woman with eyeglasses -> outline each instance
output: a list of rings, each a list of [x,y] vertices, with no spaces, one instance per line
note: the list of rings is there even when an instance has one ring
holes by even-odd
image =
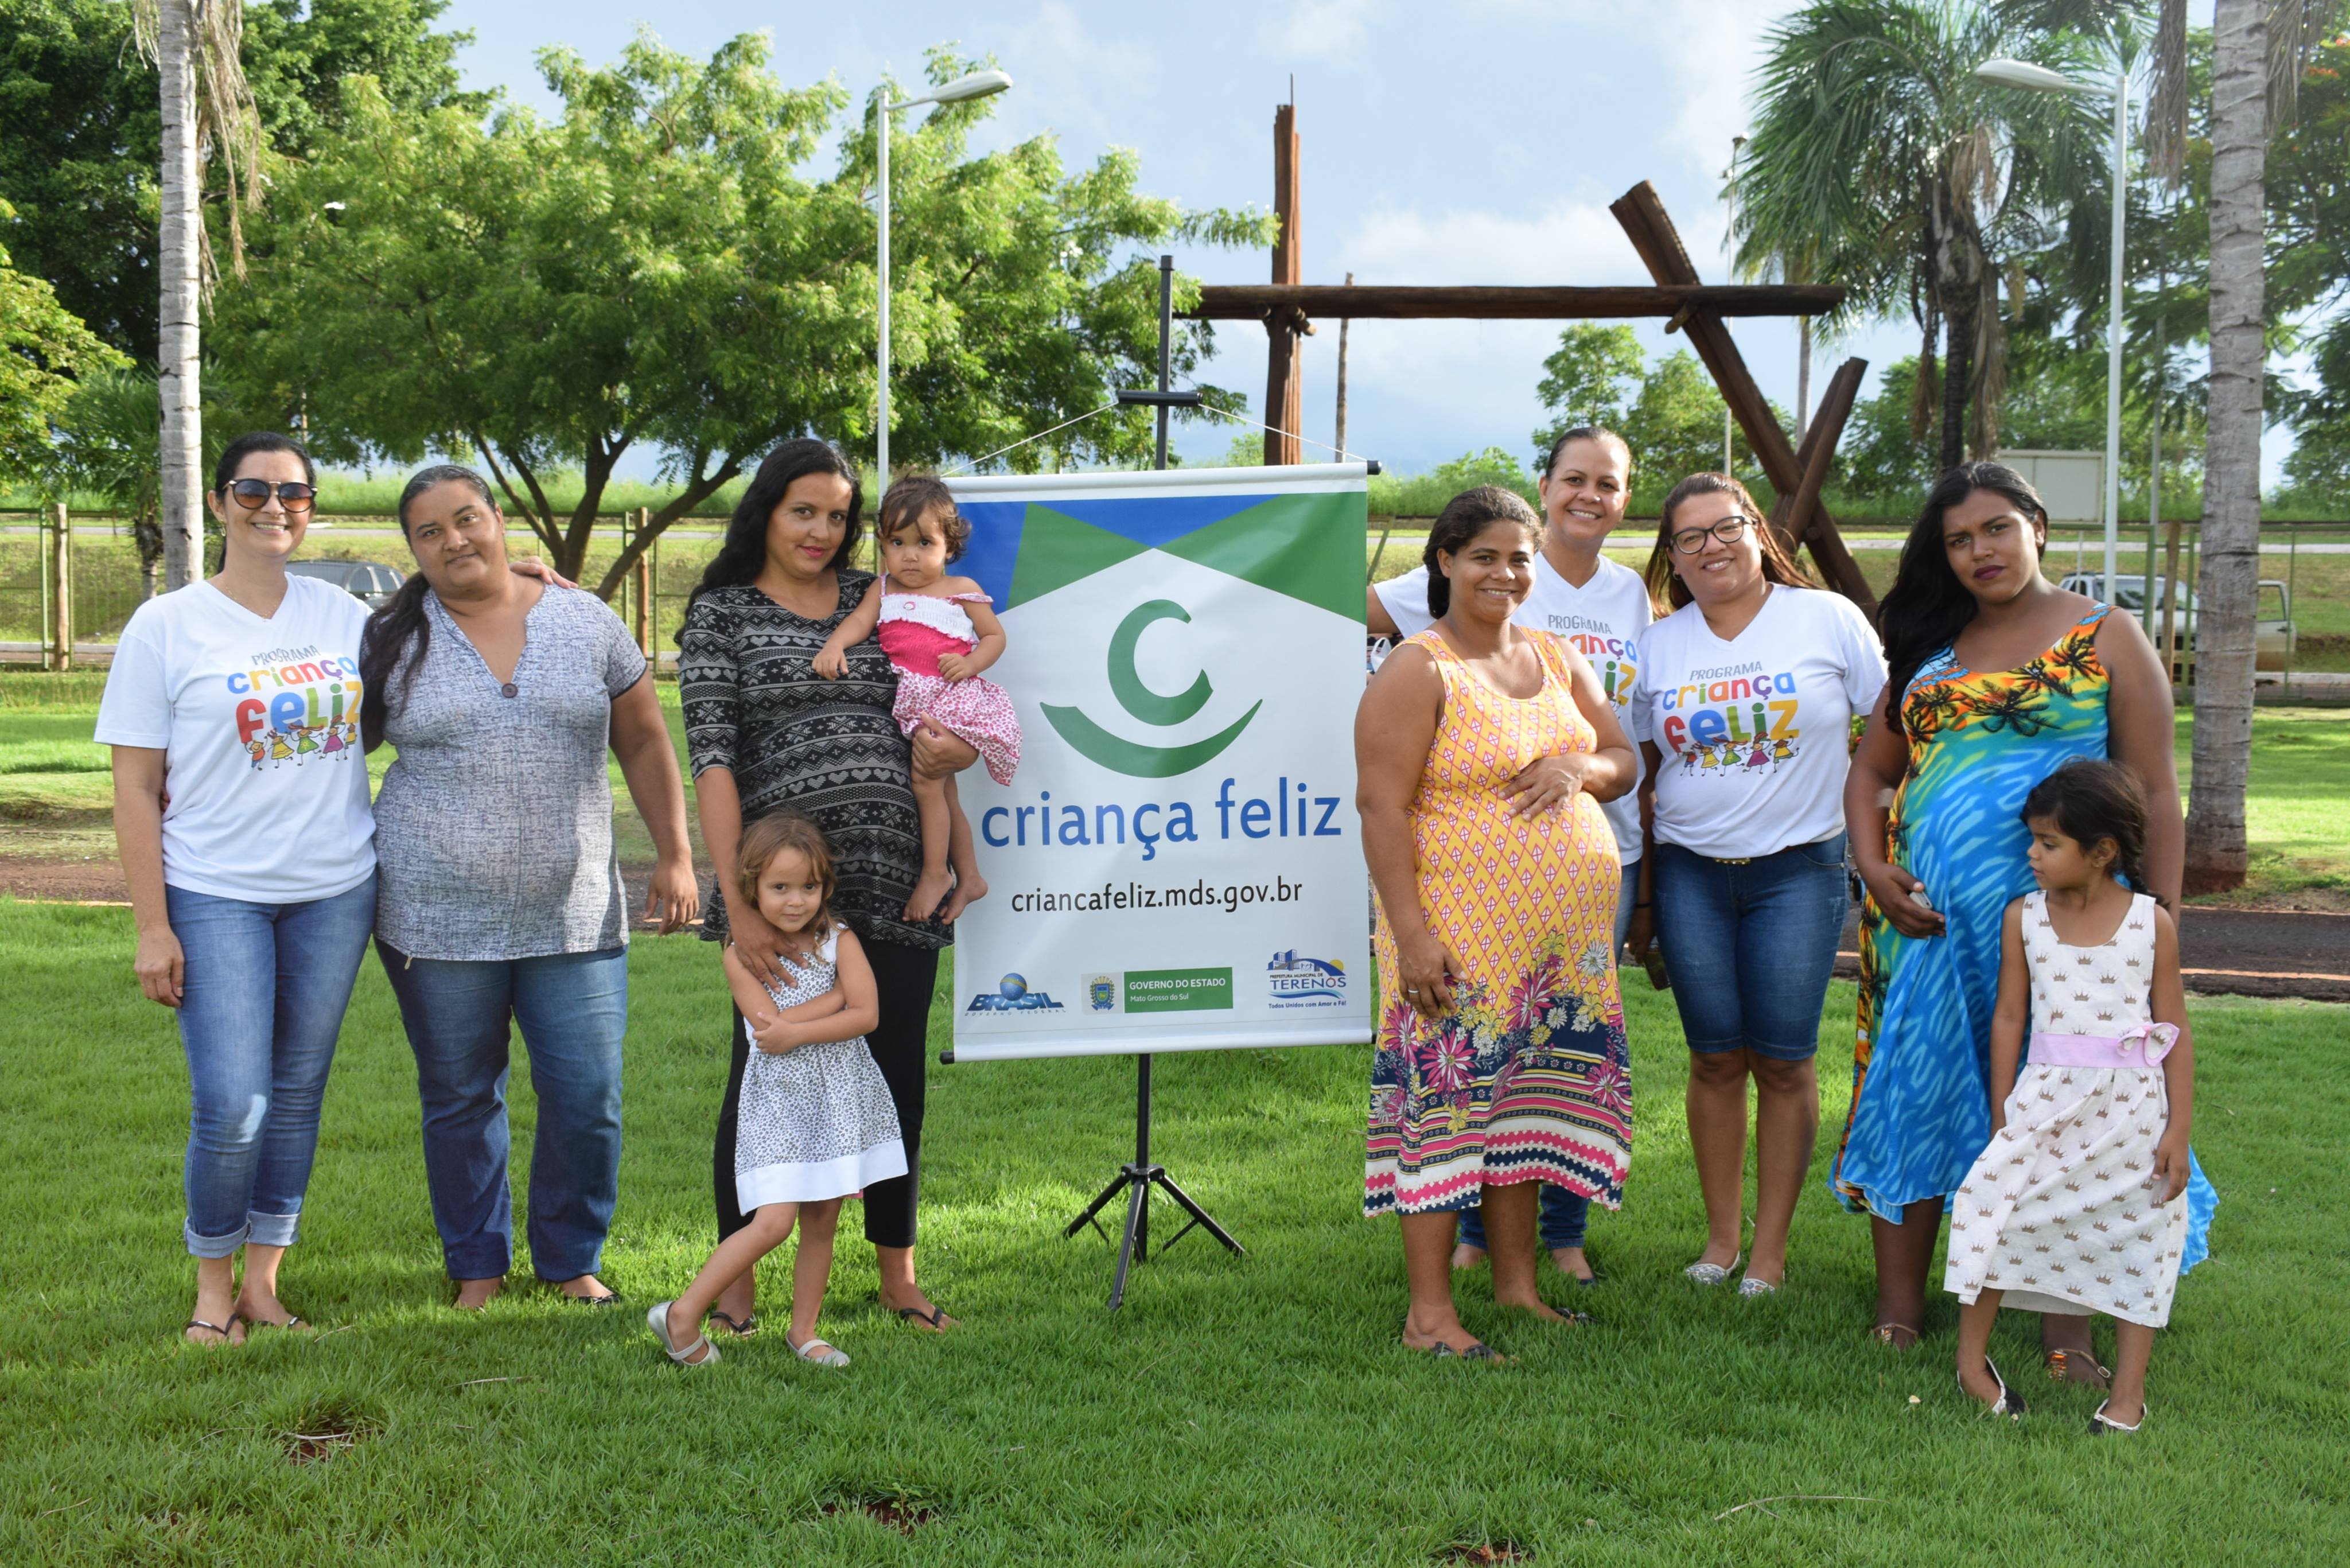
[[[315,472],[304,449],[280,433],[243,435],[222,452],[206,501],[224,535],[219,574],[140,605],[121,634],[104,692],[94,739],[113,748],[115,830],[138,932],[134,971],[148,998],[175,1010],[193,1092],[184,1168],[186,1249],[197,1259],[197,1291],[184,1337],[207,1345],[243,1341],[247,1326],[303,1327],[278,1299],[278,1265],[296,1236],[335,1043],[375,912],[375,867],[368,774],[359,734],[359,649],[368,606],[331,584],[286,573],[316,504]],[[245,1262],[241,1287],[232,1270],[240,1249]]]
[[[1709,1287],[1731,1280],[1746,1256],[1741,1296],[1774,1295],[1785,1277],[1788,1232],[1816,1137],[1820,1097],[1812,1057],[1848,900],[1842,800],[1855,718],[1870,711],[1886,682],[1886,664],[1873,630],[1856,605],[1809,583],[1741,483],[1725,473],[1695,473],[1669,493],[1646,576],[1651,594],[1675,607],[1642,635],[1629,725],[1642,742],[1652,850],[1642,857],[1639,905],[1649,906],[1692,1058],[1685,1104],[1710,1234],[1688,1277]],[[1755,1085],[1756,1198],[1751,1254],[1742,1244],[1748,1081]],[[1648,922],[1636,918],[1630,943],[1645,951]]]

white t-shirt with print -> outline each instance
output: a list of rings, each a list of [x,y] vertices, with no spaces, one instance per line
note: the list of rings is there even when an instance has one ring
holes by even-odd
[[[1637,640],[1652,618],[1650,601],[1639,574],[1603,556],[1592,578],[1579,589],[1562,576],[1539,553],[1534,561],[1532,590],[1512,619],[1518,625],[1555,633],[1585,653],[1622,721],[1638,670]],[[1428,567],[1422,566],[1374,587],[1381,603],[1403,636],[1416,635],[1434,623],[1427,606]],[[1622,864],[1637,863],[1642,847],[1636,781],[1634,789],[1601,806],[1617,837]]]
[[[1853,716],[1869,712],[1887,682],[1887,667],[1875,633],[1857,606],[1834,591],[1774,587],[1752,621],[1731,642],[1716,637],[1694,603],[1652,624],[1641,639],[1639,671],[1629,706],[1633,733],[1657,745],[1663,758],[1655,780],[1655,838],[1718,858],[1753,857],[1831,837],[1846,827],[1842,804]]]
[[[370,611],[359,598],[322,581],[294,575],[275,616],[261,618],[203,581],[140,605],[121,633],[101,701],[94,738],[99,743],[160,749],[166,753],[162,852],[166,884],[199,893],[265,904],[306,902],[345,893],[375,868],[368,772],[359,733],[360,634]]]

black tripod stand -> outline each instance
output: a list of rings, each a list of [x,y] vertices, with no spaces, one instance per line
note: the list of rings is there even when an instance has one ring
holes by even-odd
[[[1162,1167],[1150,1161],[1151,1055],[1139,1054],[1138,1061],[1138,1100],[1135,1158],[1063,1232],[1071,1239],[1089,1224],[1107,1239],[1096,1216],[1123,1190],[1129,1190],[1127,1218],[1107,1307],[1115,1312],[1122,1303],[1131,1265],[1138,1256],[1147,1260],[1149,1255],[1148,1203],[1151,1186],[1158,1186],[1190,1215],[1189,1221],[1161,1246],[1161,1254],[1193,1228],[1202,1228],[1237,1255],[1245,1251],[1222,1226],[1171,1179]]]
[[[1184,1192],[1149,1156],[1151,1101],[1151,1054],[1139,1054],[1136,1157],[1065,1231],[1065,1237],[1074,1237],[1088,1224],[1108,1239],[1096,1217],[1121,1190],[1128,1190],[1128,1214],[1107,1307],[1115,1312],[1122,1303],[1132,1262],[1149,1257],[1148,1205],[1150,1187],[1159,1186],[1190,1215],[1189,1222],[1161,1247],[1162,1253],[1194,1227],[1203,1228],[1236,1255],[1245,1251],[1220,1224]],[[1118,390],[1117,400],[1120,405],[1153,407],[1156,410],[1156,468],[1167,468],[1169,409],[1172,407],[1198,407],[1202,400],[1198,390],[1170,390],[1172,255],[1162,255],[1158,388],[1154,390]]]

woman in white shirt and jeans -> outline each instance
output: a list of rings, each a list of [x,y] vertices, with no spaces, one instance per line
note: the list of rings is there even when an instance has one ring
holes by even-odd
[[[315,506],[315,474],[306,452],[286,436],[265,432],[242,436],[222,454],[207,502],[224,532],[223,569],[214,576],[141,604],[122,632],[103,697],[94,738],[113,747],[115,829],[139,937],[133,969],[147,997],[175,1010],[191,1075],[193,1110],[184,1168],[186,1249],[197,1259],[197,1297],[184,1336],[203,1345],[241,1342],[245,1326],[304,1326],[277,1299],[277,1266],[296,1236],[334,1046],[375,911],[375,870],[368,774],[359,734],[358,654],[368,607],[342,589],[285,571]],[[232,1271],[240,1248],[246,1264],[241,1291]]]
[[[1752,1256],[1738,1290],[1745,1297],[1774,1294],[1783,1279],[1788,1231],[1812,1152],[1820,1113],[1813,1053],[1848,898],[1842,801],[1854,717],[1869,712],[1886,681],[1886,666],[1872,628],[1852,602],[1808,584],[1741,483],[1724,473],[1687,477],[1668,496],[1648,580],[1678,607],[1643,634],[1629,727],[1642,742],[1651,799],[1652,849],[1641,867],[1692,1060],[1686,1110],[1709,1223],[1708,1245],[1686,1272],[1699,1283],[1720,1284],[1736,1272],[1742,1250],[1747,1080],[1756,1086],[1757,1196]]]

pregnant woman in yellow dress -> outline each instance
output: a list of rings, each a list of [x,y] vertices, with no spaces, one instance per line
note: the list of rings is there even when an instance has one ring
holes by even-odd
[[[1556,636],[1513,626],[1510,618],[1528,594],[1541,524],[1521,497],[1492,486],[1456,495],[1431,527],[1426,552],[1433,626],[1399,647],[1370,684],[1358,713],[1356,740],[1366,854],[1379,898],[1375,950],[1383,991],[1369,1099],[1365,1213],[1399,1215],[1411,1297],[1402,1343],[1426,1354],[1489,1359],[1496,1355],[1459,1321],[1449,1261],[1460,1212],[1482,1206],[1497,1303],[1558,1323],[1570,1318],[1542,1302],[1534,1282],[1536,1195],[1545,1182],[1617,1208],[1629,1154],[1629,1071],[1611,936],[1620,879],[1616,842],[1597,804],[1623,794],[1635,781],[1634,756],[1588,661]]]

